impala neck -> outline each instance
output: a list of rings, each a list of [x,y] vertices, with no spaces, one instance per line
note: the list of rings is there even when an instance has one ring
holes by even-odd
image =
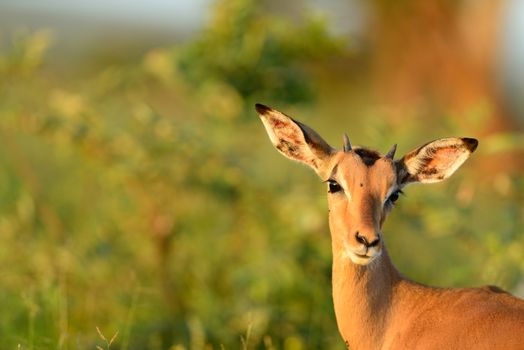
[[[394,288],[401,279],[400,275],[393,265],[385,248],[380,256],[367,266],[356,265],[346,256],[342,245],[333,239],[333,270],[332,277],[334,306],[339,330],[347,346],[353,349],[374,349],[379,348],[383,340],[384,330],[387,324],[394,295]]]

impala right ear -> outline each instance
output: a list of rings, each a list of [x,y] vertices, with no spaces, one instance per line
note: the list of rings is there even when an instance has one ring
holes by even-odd
[[[289,158],[306,164],[313,168],[322,179],[326,179],[329,175],[326,168],[328,161],[335,150],[326,142],[312,129],[307,126],[276,110],[261,104],[256,104],[255,107],[263,123],[271,141],[280,153]]]
[[[406,154],[402,159],[395,161],[397,172],[397,180],[400,186],[415,182],[426,183],[432,183],[441,181],[451,176],[469,157],[474,152],[478,145],[478,140],[471,138],[443,138],[428,143]]]

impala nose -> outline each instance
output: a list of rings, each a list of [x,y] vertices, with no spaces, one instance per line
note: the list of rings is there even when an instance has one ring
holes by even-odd
[[[374,236],[374,239],[370,242],[366,236],[363,235],[362,236],[358,230],[355,235],[356,241],[362,244],[367,248],[369,248],[374,247],[378,245],[380,241],[380,236],[378,235]]]

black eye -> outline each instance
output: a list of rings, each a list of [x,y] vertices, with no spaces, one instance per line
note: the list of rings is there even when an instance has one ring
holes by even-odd
[[[330,193],[334,193],[338,192],[342,190],[341,186],[335,181],[333,180],[328,180],[328,192]]]
[[[388,201],[393,204],[394,203],[399,199],[400,194],[404,193],[400,190],[398,190],[394,192],[389,196]]]
[[[393,193],[389,198],[390,201],[394,203],[395,202],[398,200],[399,196],[399,194],[397,193]]]

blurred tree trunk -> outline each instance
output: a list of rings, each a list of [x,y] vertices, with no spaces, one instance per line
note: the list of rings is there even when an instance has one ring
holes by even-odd
[[[399,123],[408,121],[407,115],[415,115],[427,118],[430,127],[432,117],[439,113],[451,114],[460,127],[481,138],[495,133],[508,131],[516,129],[516,121],[512,119],[500,93],[496,75],[496,71],[505,4],[505,0],[486,0],[470,1],[438,0],[432,1],[404,0],[398,1],[374,0],[372,4],[372,21],[370,30],[374,44],[374,79],[381,103],[394,107],[391,117]],[[492,169],[503,172],[521,170],[523,164],[515,154],[498,154],[481,161]],[[466,118],[472,113],[484,114],[484,119]]]

